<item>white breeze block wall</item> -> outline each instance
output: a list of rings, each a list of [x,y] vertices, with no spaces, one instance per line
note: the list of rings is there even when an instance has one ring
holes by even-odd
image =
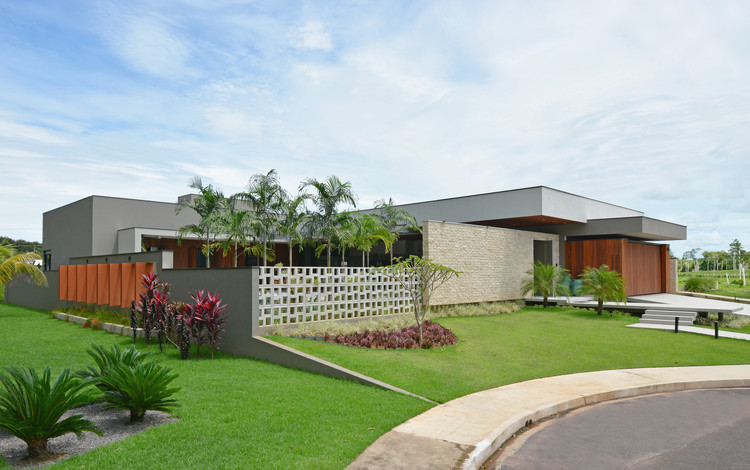
[[[449,281],[436,290],[431,300],[434,305],[522,299],[520,287],[529,276],[525,273],[533,266],[533,240],[552,240],[553,263],[559,265],[559,235],[447,222],[425,221],[423,225],[423,256],[435,262],[463,272],[458,277]]]
[[[264,267],[260,269],[259,284],[259,324],[263,326],[379,316],[411,312],[412,301],[409,293],[393,278],[385,274],[372,272],[372,268],[283,267]]]

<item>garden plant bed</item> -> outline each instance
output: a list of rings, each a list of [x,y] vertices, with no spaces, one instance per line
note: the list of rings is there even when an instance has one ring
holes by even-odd
[[[397,330],[369,331],[358,332],[347,334],[331,335],[327,333],[322,336],[308,336],[304,334],[299,336],[304,339],[308,338],[325,342],[363,348],[378,349],[428,349],[456,344],[458,340],[452,332],[439,324],[427,320],[422,323],[423,341],[419,344],[419,327],[415,325]]]
[[[95,403],[87,406],[73,409],[62,416],[66,417],[73,414],[83,414],[85,418],[93,422],[104,435],[100,436],[89,432],[82,433],[81,438],[77,438],[74,434],[70,433],[50,440],[48,445],[55,458],[44,461],[31,461],[24,459],[27,448],[26,444],[18,438],[0,429],[0,453],[9,466],[17,468],[36,468],[52,464],[59,460],[89,451],[98,447],[116,442],[153,427],[178,420],[166,412],[148,411],[143,422],[129,424],[129,412],[121,410],[103,409],[101,403]]]

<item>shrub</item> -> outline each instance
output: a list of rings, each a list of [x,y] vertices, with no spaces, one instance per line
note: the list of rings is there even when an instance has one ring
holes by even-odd
[[[709,279],[698,277],[691,277],[686,280],[683,287],[683,291],[694,292],[705,292],[711,289],[711,282]]]
[[[152,330],[156,330],[160,350],[163,350],[163,343],[166,337],[167,331],[167,311],[169,303],[168,295],[169,285],[159,282],[157,274],[153,271],[147,274],[142,274],[143,280],[141,284],[145,289],[139,296],[138,301],[131,302],[131,327],[133,330],[134,343],[137,338],[137,333],[136,329],[139,325],[143,327],[145,334],[145,340],[146,344],[150,343]]]
[[[457,337],[450,331],[439,324],[426,320],[422,324],[422,341],[420,345],[420,331],[417,325],[393,331],[365,331],[342,335],[331,335],[326,333],[321,337],[316,338],[327,342],[365,348],[392,349],[417,349],[421,348],[428,349],[435,347],[452,345],[457,343]],[[308,336],[302,334],[303,338]]]
[[[22,370],[17,368],[8,368],[5,373],[0,373],[0,382],[5,390],[0,390],[0,428],[23,440],[28,445],[28,458],[33,459],[44,459],[51,455],[47,447],[48,440],[71,432],[79,436],[84,430],[101,435],[98,429],[80,414],[76,414],[61,420],[63,414],[72,408],[90,403],[90,396],[84,392],[93,383],[92,379],[80,379],[71,374],[70,369],[64,369],[53,382],[50,369],[46,367],[40,376],[35,369]]]
[[[111,349],[105,349],[98,345],[93,345],[87,352],[95,361],[96,367],[89,366],[87,370],[82,370],[77,373],[80,377],[93,379],[98,387],[103,391],[109,390],[101,380],[113,366],[120,365],[132,367],[143,362],[144,359],[151,355],[150,353],[142,353],[133,346],[123,350],[118,344],[114,344]]]
[[[212,359],[214,358],[214,351],[217,345],[219,335],[223,330],[222,326],[226,322],[225,315],[226,307],[219,298],[219,293],[213,294],[209,292],[204,295],[204,290],[199,290],[191,296],[195,303],[192,310],[194,323],[198,325],[198,337],[200,337],[200,332],[205,330],[205,335],[209,345]]]
[[[101,381],[107,389],[104,394],[105,403],[104,408],[110,408],[126,410],[130,412],[130,423],[143,421],[147,410],[168,411],[180,405],[171,396],[180,389],[168,386],[178,376],[171,373],[171,369],[153,362],[139,363],[132,367],[122,364],[117,364],[111,367],[106,374],[102,376]]]

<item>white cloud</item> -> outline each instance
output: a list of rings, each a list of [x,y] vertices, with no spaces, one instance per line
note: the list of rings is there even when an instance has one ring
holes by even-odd
[[[298,49],[320,50],[325,51],[331,50],[333,46],[330,34],[325,28],[321,22],[317,21],[310,21],[295,30],[292,46]]]
[[[187,64],[191,57],[191,51],[189,41],[174,31],[167,20],[157,15],[151,15],[129,14],[125,12],[117,12],[109,17],[102,29],[103,34],[116,54],[130,67],[137,71],[163,78],[181,78],[185,75],[190,75],[194,73]]]

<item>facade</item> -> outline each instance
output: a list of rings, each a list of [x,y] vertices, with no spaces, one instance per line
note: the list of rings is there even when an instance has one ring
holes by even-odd
[[[423,225],[423,233],[404,234],[394,248],[394,256],[418,254],[462,272],[461,276],[442,287],[433,299],[438,303],[457,303],[515,299],[522,295],[519,288],[535,259],[562,266],[576,276],[587,266],[606,264],[622,273],[627,282],[629,295],[669,291],[669,247],[652,242],[686,239],[686,226],[645,217],[642,212],[545,187],[528,188],[401,205]],[[153,263],[157,270],[203,267],[205,260],[198,237],[187,237],[178,244],[177,233],[181,226],[198,223],[199,216],[189,208],[176,213],[180,204],[95,196],[91,196],[43,214],[43,244],[45,269],[54,271],[68,265],[144,262]],[[294,250],[292,263],[298,267],[325,264],[325,259],[317,260],[309,249],[301,253]],[[234,253],[212,255],[211,267],[234,267]],[[283,240],[277,240],[277,262],[289,266],[288,251]],[[389,257],[382,247],[371,254],[371,265],[387,264]],[[359,266],[362,256],[350,249],[345,255],[349,266]],[[243,255],[238,258],[238,266],[257,265],[257,259]],[[331,264],[340,264],[340,257]]]

